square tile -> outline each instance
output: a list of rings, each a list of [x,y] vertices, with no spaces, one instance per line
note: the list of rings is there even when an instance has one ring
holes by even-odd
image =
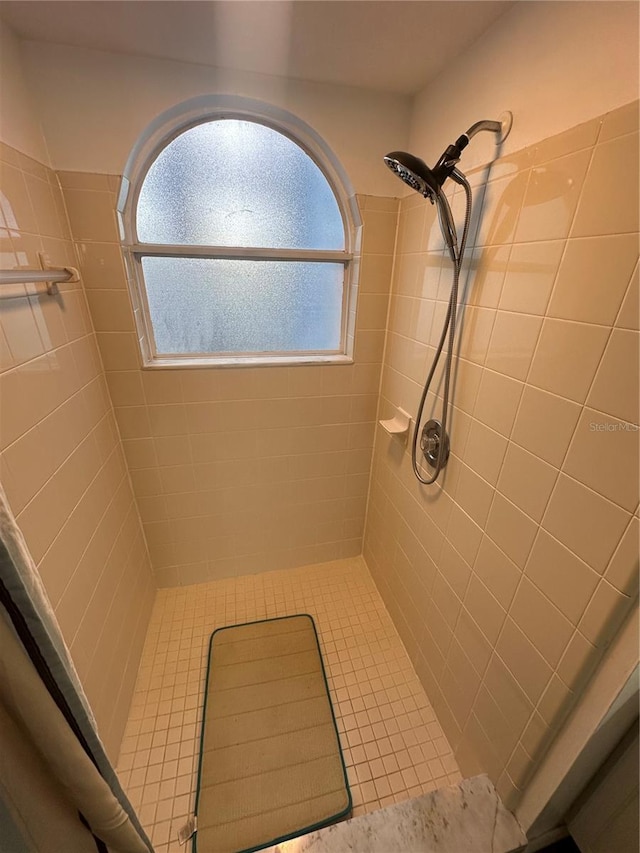
[[[355,558],[321,565],[221,580],[182,588],[159,589],[149,628],[127,731],[145,731],[135,736],[137,749],[131,751],[134,740],[128,739],[120,757],[120,773],[133,766],[128,788],[143,802],[140,814],[146,829],[172,852],[180,849],[169,823],[189,814],[199,751],[200,712],[209,636],[216,627],[301,612],[311,613],[316,624],[354,798],[354,814],[376,810],[389,795],[399,801],[429,789],[434,774],[425,772],[425,753],[430,756],[439,777],[460,775],[451,751],[362,558]],[[179,661],[190,662],[188,679]],[[139,727],[140,709],[148,710]]]

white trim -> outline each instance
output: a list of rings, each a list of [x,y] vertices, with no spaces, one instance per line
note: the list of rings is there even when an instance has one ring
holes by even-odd
[[[184,357],[168,356],[157,356],[144,361],[142,365],[143,369],[180,369],[184,368],[195,369],[218,367],[222,368],[239,367],[250,367],[285,366],[290,367],[321,364],[344,365],[354,364],[354,360],[352,356],[341,353],[329,354],[315,354],[307,352],[297,354],[293,353],[282,355],[275,353],[261,356],[250,353],[245,355],[230,355],[213,356],[208,353],[200,355],[190,353]]]
[[[128,248],[135,256],[179,257],[221,259],[276,260],[289,261],[346,263],[353,259],[353,254],[341,251],[257,248],[251,247],[200,246],[184,244],[178,245],[146,244],[136,244]]]
[[[338,159],[316,131],[296,116],[276,106],[252,99],[226,95],[207,95],[197,97],[176,105],[159,116],[147,127],[132,150],[125,166],[117,202],[118,225],[129,276],[129,285],[136,310],[134,314],[144,367],[238,366],[244,364],[351,363],[353,351],[353,336],[348,333],[349,316],[356,310],[358,264],[353,262],[360,254],[362,222],[354,190]],[[159,154],[171,141],[190,127],[209,121],[232,118],[250,120],[268,126],[287,137],[304,150],[322,172],[332,189],[342,218],[345,236],[345,251],[302,250],[209,246],[168,246],[140,243],[137,237],[135,219],[138,195],[148,170]],[[342,263],[345,269],[341,326],[341,348],[337,353],[261,354],[254,353],[233,357],[215,353],[162,356],[157,354],[140,258],[144,256],[167,256]]]
[[[297,116],[277,106],[253,99],[229,95],[205,95],[193,98],[176,105],[158,116],[144,131],[134,146],[125,165],[118,201],[118,210],[125,224],[124,243],[129,246],[137,242],[134,227],[135,189],[139,188],[148,169],[159,153],[171,140],[190,127],[208,120],[227,118],[242,118],[259,122],[282,133],[303,148],[325,175],[334,193],[345,224],[346,251],[355,252],[356,231],[362,227],[362,221],[356,199],[355,191],[344,169],[335,155],[320,135],[309,125]]]

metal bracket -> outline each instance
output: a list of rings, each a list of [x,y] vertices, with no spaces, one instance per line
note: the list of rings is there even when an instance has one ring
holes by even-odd
[[[62,267],[52,266],[49,256],[45,253],[39,251],[38,256],[41,268],[45,271],[49,271],[57,273],[65,273],[69,276],[63,281],[68,282],[80,282],[80,275],[78,269],[70,266]],[[56,281],[46,281],[46,291],[50,295],[55,295],[59,293],[58,285]]]

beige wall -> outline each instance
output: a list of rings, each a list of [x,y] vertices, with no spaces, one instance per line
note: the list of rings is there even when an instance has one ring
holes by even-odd
[[[38,114],[35,107],[35,100],[27,82],[22,51],[22,43],[9,28],[0,19],[0,107],[2,111],[2,121],[0,121],[0,140],[43,163],[50,165],[47,149]]]
[[[108,383],[157,579],[162,586],[202,582],[210,579],[302,565],[361,553],[397,214],[397,200],[360,197],[364,227],[354,365],[142,370],[114,216],[116,179],[108,176],[61,172],[61,178]]]
[[[407,143],[411,109],[411,97],[343,86],[317,83],[145,57],[136,57],[48,44],[25,42],[23,48],[30,81],[38,99],[38,107],[54,166],[58,170],[121,174],[131,150],[149,123],[165,110],[196,96],[223,93],[259,99],[290,111],[320,134],[342,164],[357,192],[378,195],[396,195],[393,178],[382,165],[381,158],[386,151],[403,147]]]
[[[364,555],[466,775],[488,771],[511,807],[620,621],[620,615],[637,600],[638,536],[638,432],[632,429],[597,430],[591,424],[638,424],[638,102],[499,160],[491,170],[483,200],[484,169],[472,175],[481,222],[472,232],[473,257],[464,302],[451,434],[452,455],[440,486],[420,487],[412,475],[409,450],[377,430]],[[381,397],[381,417],[390,417],[398,405],[414,413],[442,323],[451,281],[433,208],[416,195],[401,202],[396,261]],[[452,199],[458,220],[463,209],[460,190]],[[426,412],[440,412],[432,394]]]
[[[82,284],[61,284],[59,296],[48,296],[43,285],[4,286],[0,298],[0,478],[31,553],[37,565],[98,722],[99,732],[112,759],[116,759],[127,714],[155,589],[142,530],[130,483]],[[55,172],[5,144],[0,147],[1,218],[0,237],[2,268],[39,267],[37,252],[46,251],[54,264],[78,266],[62,195]]]
[[[635,100],[639,94],[639,21],[637,4],[623,0],[582,0],[566,2],[535,2],[518,0],[472,45],[444,69],[415,99],[408,149],[429,162],[435,161],[446,145],[479,119],[496,119],[506,109],[514,114],[513,128],[501,154],[511,153]],[[483,164],[495,156],[493,134],[481,133],[463,154],[466,167]]]

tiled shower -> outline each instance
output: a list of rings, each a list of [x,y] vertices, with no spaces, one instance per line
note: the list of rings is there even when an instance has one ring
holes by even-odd
[[[121,171],[74,166],[79,154],[49,160],[47,149],[1,143],[2,268],[37,267],[43,251],[54,266],[79,266],[82,279],[51,297],[34,286],[15,286],[0,303],[0,480],[35,560],[97,719],[101,736],[161,853],[192,806],[193,770],[202,686],[203,642],[218,625],[304,610],[317,616],[358,814],[479,772],[488,772],[509,808],[514,808],[625,617],[638,605],[638,101],[629,99],[564,125],[468,170],[475,201],[463,294],[451,429],[452,454],[439,486],[421,487],[412,476],[409,448],[377,425],[401,408],[414,414],[446,308],[451,279],[433,206],[390,182],[383,193],[356,185],[363,224],[353,365],[143,370],[115,214]],[[24,70],[24,90],[33,85],[17,39],[3,28],[4,55]],[[423,131],[417,121],[402,143],[421,143]],[[49,115],[42,88],[33,113]],[[462,193],[450,195],[455,216],[462,215]],[[65,151],[59,134],[52,147]]]
[[[2,374],[0,378],[0,440],[2,446],[0,479],[43,580],[98,721],[102,737],[114,758],[121,738],[155,592],[155,584],[84,289],[81,283],[60,285],[60,296],[41,295],[6,297],[2,307]],[[61,189],[54,171],[4,144],[2,150],[3,216],[2,242],[3,266],[39,267],[38,252],[46,252],[53,265],[78,264]],[[24,292],[24,285],[5,290],[7,294]]]
[[[632,104],[501,159],[472,175],[483,204],[480,225],[470,239],[473,251],[460,332],[459,363],[451,427],[452,455],[440,490],[422,490],[413,478],[409,458],[383,439],[376,442],[364,553],[369,567],[464,768],[490,768],[504,799],[514,804],[571,704],[637,596],[638,472],[638,283],[637,192],[625,192],[627,164],[637,160],[637,104]],[[386,417],[398,407],[414,412],[448,297],[449,275],[442,262],[441,239],[431,210],[414,197],[401,200],[388,339],[381,392],[381,416]]]

